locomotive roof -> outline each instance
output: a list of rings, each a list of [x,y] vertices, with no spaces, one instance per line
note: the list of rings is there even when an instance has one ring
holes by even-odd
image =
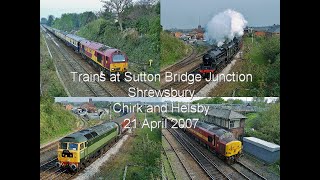
[[[85,40],[85,38],[72,34],[67,34],[66,36],[75,40],[79,42],[80,41]]]
[[[208,124],[204,122],[197,122],[196,126],[201,127],[211,132],[212,132],[218,136],[220,136],[228,132],[228,131],[225,130],[217,126],[210,124]]]
[[[224,129],[214,125],[205,123],[206,122],[197,122],[196,126],[199,127],[200,127],[207,130],[207,131],[211,132],[217,136],[218,136],[220,140],[226,142],[226,143],[231,141],[235,140],[235,139],[232,133]]]
[[[61,139],[59,142],[73,142],[78,143],[86,141],[98,135],[100,135],[108,131],[116,126],[118,126],[113,122],[106,122],[101,124],[90,128],[84,129],[80,131],[73,133]]]
[[[210,55],[212,55],[216,56],[222,53],[222,52],[220,48],[215,48],[217,49],[211,49],[209,52]]]
[[[108,46],[105,45],[100,43],[88,40],[82,40],[81,43],[82,44],[101,53],[105,55],[111,54],[112,53],[116,51],[120,51],[118,49]]]

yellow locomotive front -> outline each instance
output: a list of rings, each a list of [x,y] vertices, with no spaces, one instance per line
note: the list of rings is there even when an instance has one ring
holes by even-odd
[[[240,141],[236,140],[234,141],[232,141],[226,144],[225,156],[227,157],[236,156],[240,154],[241,154],[242,144]]]
[[[224,147],[223,151],[219,152],[226,158],[228,164],[231,164],[235,162],[240,156],[242,152],[242,142],[234,138],[233,134],[230,132],[226,132],[220,137],[219,141],[220,140],[224,146]]]
[[[110,72],[113,73],[119,72],[122,76],[126,71],[127,73],[128,67],[128,63],[127,56],[119,51],[115,51],[117,52],[112,55],[112,63],[110,65]]]
[[[64,137],[61,141],[60,139],[59,146],[57,151],[57,155],[58,161],[56,165],[59,167],[67,168],[71,168],[74,172],[75,171],[78,169],[80,162],[80,144],[82,143],[78,143],[70,141],[69,142],[65,140],[65,138]]]

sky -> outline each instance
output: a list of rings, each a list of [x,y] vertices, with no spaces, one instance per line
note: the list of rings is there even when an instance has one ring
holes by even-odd
[[[66,13],[79,13],[87,11],[99,12],[98,11],[103,9],[103,3],[99,0],[40,0],[40,19],[43,17],[48,18],[49,15],[53,15],[56,17],[61,17],[61,14]]]
[[[92,98],[93,101],[104,101],[123,102],[130,102],[135,101],[148,102],[171,101],[188,102],[192,102],[192,101],[204,98],[209,98],[207,97],[193,97],[192,99],[187,97],[181,98],[176,98],[172,97],[168,98],[161,98],[141,97],[55,97],[55,102],[67,101],[72,102],[86,102],[90,99],[88,98]],[[244,101],[244,102],[253,100],[252,99],[252,97],[221,97],[225,100],[232,99],[240,99]],[[278,98],[276,97],[266,97],[264,98],[268,100],[268,102],[272,102],[274,100]]]
[[[263,26],[276,24],[280,24],[280,0],[161,0],[161,24],[164,29],[179,28],[185,29],[192,28],[196,28],[199,23],[199,16],[200,18],[200,23],[203,28],[213,16],[227,9],[232,9],[241,13],[248,22],[248,26]]]

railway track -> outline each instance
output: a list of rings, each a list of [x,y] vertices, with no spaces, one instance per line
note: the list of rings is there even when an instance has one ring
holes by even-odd
[[[185,84],[187,85],[189,83],[173,82],[165,82],[165,72],[176,72],[183,71],[179,73],[187,72],[194,73],[194,70],[198,68],[200,66],[201,60],[198,58],[200,58],[206,53],[197,54],[193,47],[191,46],[193,51],[192,52],[191,54],[182,60],[171,66],[167,68],[160,71],[161,83],[161,89],[165,89],[173,87],[175,89],[179,89],[181,90],[185,88],[175,88],[177,86],[182,86],[179,84]]]
[[[248,178],[246,179],[255,180],[259,180],[264,179],[262,180],[267,180],[267,179],[249,167],[241,162],[242,161],[237,161],[235,164],[231,165],[232,168],[238,172],[242,174],[246,177]]]
[[[228,179],[230,180],[231,178],[221,170],[220,169],[214,162],[205,155],[196,147],[182,136],[181,136],[179,132],[169,127],[168,130],[176,139],[189,153],[200,166],[206,173],[211,179]]]
[[[94,89],[93,90],[97,89],[97,90],[93,92],[95,97],[96,96],[115,96],[115,92],[116,93],[120,94],[117,96],[128,96],[128,88],[131,87],[138,87],[141,89],[155,89],[153,86],[147,83],[139,82],[127,82],[123,81],[115,83],[106,81],[108,84],[108,88],[112,88],[114,90],[111,94],[111,91],[104,87],[100,82],[96,81],[92,85],[86,82],[83,82],[89,87],[90,90]],[[98,71],[90,66],[89,70],[81,64],[82,59],[83,60],[80,56],[75,57],[71,54],[74,52],[59,39],[57,39],[59,46],[60,47],[53,47],[59,50],[60,52],[71,66],[73,70],[80,73],[85,72],[83,73],[89,74],[88,71],[98,73]],[[94,88],[90,88],[90,87],[94,86]],[[54,35],[51,36],[54,37]]]
[[[197,144],[191,137],[186,134],[182,132],[179,133],[180,130],[171,129],[171,124],[169,123],[168,122],[171,133],[173,132],[171,131],[176,131],[176,135],[177,134],[181,137],[183,137],[186,142],[188,142],[198,149],[198,151],[205,155],[206,157],[216,164],[223,169],[224,169],[224,174],[226,174],[227,175],[229,179],[238,179],[259,180],[264,179],[262,180],[266,180],[268,179],[264,177],[242,162],[240,158],[235,164],[229,165],[227,164],[216,156],[210,151],[209,151],[204,147]],[[179,139],[175,138],[179,141],[180,143]]]
[[[177,68],[178,69],[185,66],[190,63],[190,60],[194,58],[195,58],[196,54],[196,52],[193,46],[191,46],[192,50],[192,51],[188,56],[177,62],[177,63],[170,66],[164,69],[160,70],[161,78],[163,77],[165,72],[167,71],[168,72],[175,72]]]
[[[193,140],[191,137],[184,133],[181,133],[186,139],[187,140],[195,146],[198,147],[199,151],[200,151],[204,154],[210,159],[214,162],[225,171],[223,172],[228,175],[231,179],[242,180],[251,179],[244,173],[240,172],[229,165],[224,161],[216,156],[213,152],[208,150],[208,149],[201,145],[199,145],[199,143]]]
[[[40,178],[41,180],[54,179],[69,179],[75,175],[77,173],[67,173],[67,169],[64,169],[56,167],[55,164],[57,161],[58,163],[57,158],[55,158],[41,165],[40,166]]]
[[[58,49],[64,57],[64,58],[70,65],[74,71],[74,72],[78,72],[80,74],[90,74],[80,63],[63,48],[59,47],[56,47],[56,49]],[[87,82],[83,81],[83,82],[90,90],[96,97],[101,96],[114,96],[112,93],[105,88],[96,80],[94,81]]]
[[[192,179],[193,179],[191,175],[187,169],[185,165],[178,154],[177,150],[173,147],[172,143],[170,143],[169,139],[165,136],[167,135],[162,134],[164,138],[165,141],[169,144],[170,148],[171,149],[167,151],[169,151],[173,151],[175,155],[179,161],[180,164],[182,165],[183,169],[185,172],[184,174],[188,175],[187,176],[187,178]],[[175,177],[176,180],[176,176],[173,170],[173,168],[169,160],[170,159],[168,159],[171,169]],[[163,146],[164,151],[167,157],[169,156],[167,156],[167,152],[164,148]],[[178,173],[182,173],[184,172],[180,172]]]

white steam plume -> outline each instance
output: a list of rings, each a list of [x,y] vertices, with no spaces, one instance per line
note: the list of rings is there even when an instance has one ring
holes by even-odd
[[[211,44],[215,43],[220,47],[225,41],[229,41],[233,39],[235,37],[239,37],[243,35],[244,33],[244,28],[246,27],[247,23],[247,22],[241,13],[238,12],[230,9],[228,9],[223,12],[221,12],[213,17],[208,23],[206,28],[205,39]]]

